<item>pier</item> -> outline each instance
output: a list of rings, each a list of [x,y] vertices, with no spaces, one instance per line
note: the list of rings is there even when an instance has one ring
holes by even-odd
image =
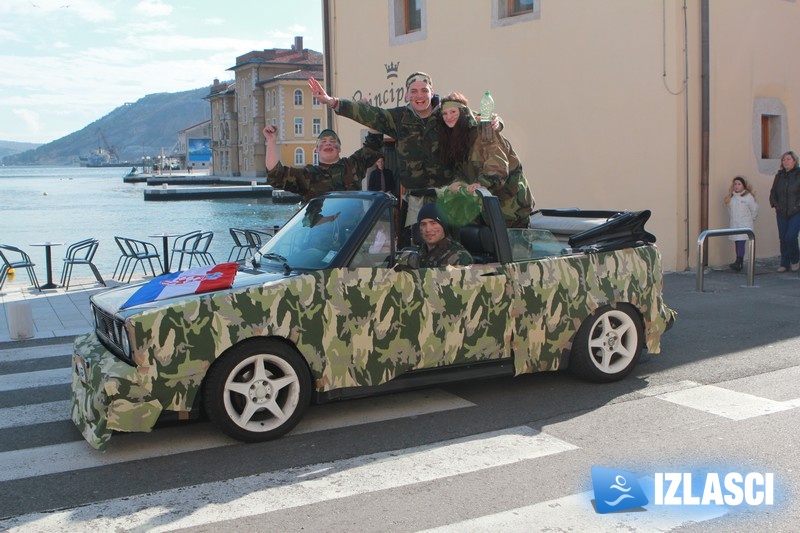
[[[148,188],[144,190],[144,201],[167,201],[190,200],[212,199],[225,198],[248,198],[273,197],[273,188],[268,185],[224,186],[190,187],[171,187],[165,183],[161,187],[155,188]]]

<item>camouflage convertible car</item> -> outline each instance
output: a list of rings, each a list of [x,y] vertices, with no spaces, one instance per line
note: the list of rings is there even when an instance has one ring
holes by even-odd
[[[212,291],[131,304],[129,298],[142,287],[122,287],[94,295],[90,301],[97,329],[75,340],[72,385],[72,419],[93,447],[105,450],[113,431],[150,431],[162,415],[190,418],[204,412],[227,435],[245,441],[263,441],[283,435],[298,423],[309,404],[476,377],[512,375],[568,368],[584,378],[599,382],[619,380],[630,373],[644,348],[655,354],[674,314],[663,302],[660,256],[643,224],[650,212],[539,212],[528,229],[505,229],[498,199],[481,191],[482,215],[459,230],[461,240],[476,260],[471,266],[412,269],[413,257],[398,264],[399,251],[395,249],[397,199],[385,193],[330,193],[309,201],[248,261],[239,266],[231,286]]]

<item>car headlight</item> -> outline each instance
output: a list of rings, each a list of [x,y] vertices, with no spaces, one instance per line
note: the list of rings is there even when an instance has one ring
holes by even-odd
[[[121,339],[121,347],[125,356],[129,358],[131,357],[131,349],[130,342],[127,330],[123,327],[120,333]]]

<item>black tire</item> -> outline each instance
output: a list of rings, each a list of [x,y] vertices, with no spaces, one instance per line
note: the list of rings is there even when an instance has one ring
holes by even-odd
[[[571,352],[569,369],[580,378],[595,382],[606,383],[621,380],[631,373],[641,355],[643,347],[643,330],[641,318],[635,310],[626,305],[621,305],[616,308],[605,306],[599,309],[584,321],[575,337]]]
[[[306,363],[294,349],[274,339],[244,343],[234,348],[213,364],[205,380],[203,403],[210,419],[228,436],[246,442],[260,442],[275,439],[290,431],[301,419],[309,405],[311,394],[311,377]]]

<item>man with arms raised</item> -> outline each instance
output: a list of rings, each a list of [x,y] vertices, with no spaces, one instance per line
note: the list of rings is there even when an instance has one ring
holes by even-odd
[[[330,191],[362,190],[361,181],[366,172],[382,154],[383,134],[369,133],[365,139],[363,147],[346,158],[340,157],[341,147],[338,135],[332,129],[325,129],[319,134],[316,148],[319,160],[318,165],[307,165],[301,168],[286,167],[281,163],[277,139],[278,131],[275,126],[269,125],[264,128],[263,133],[266,139],[266,163],[268,183],[277,189],[281,189],[299,194],[306,200]]]

